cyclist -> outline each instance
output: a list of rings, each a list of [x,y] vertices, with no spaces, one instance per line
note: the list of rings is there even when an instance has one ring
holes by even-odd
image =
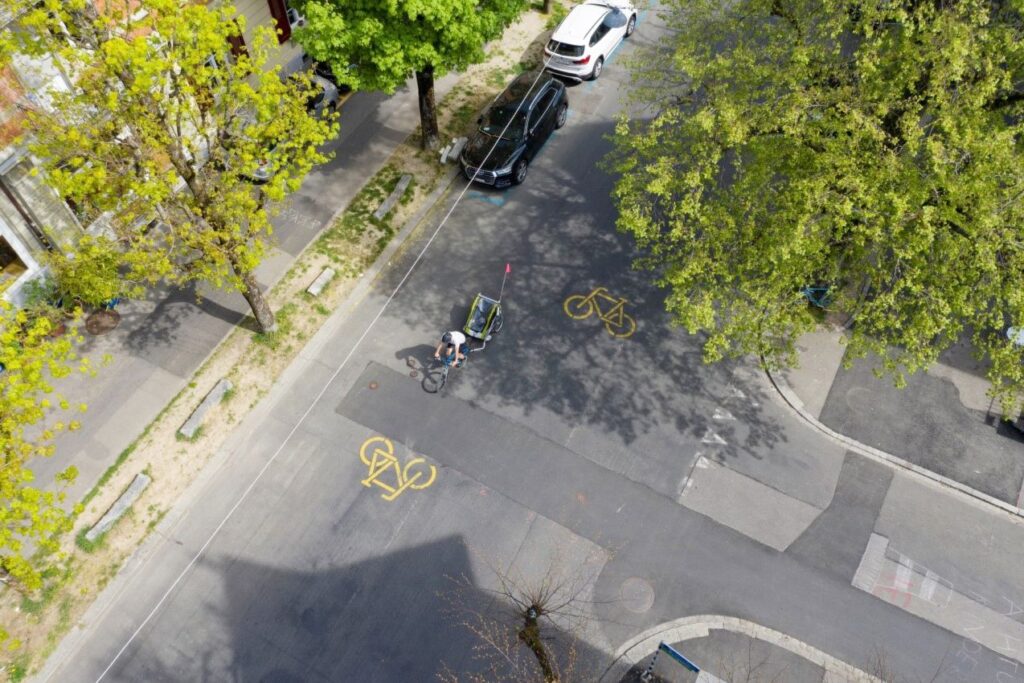
[[[465,359],[465,353],[468,352],[467,338],[461,331],[451,331],[443,333],[441,342],[437,347],[434,354],[434,358],[440,360],[442,350],[444,347],[446,357],[451,357],[454,353],[454,367],[460,367]]]

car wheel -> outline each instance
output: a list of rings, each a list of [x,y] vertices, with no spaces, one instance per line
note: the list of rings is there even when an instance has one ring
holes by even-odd
[[[594,80],[598,79],[603,70],[603,58],[599,57],[595,63],[589,79]]]
[[[555,128],[559,128],[563,127],[566,122],[567,118],[567,114],[568,104],[562,104],[557,111],[556,115]]]
[[[519,159],[515,164],[513,168],[512,179],[513,184],[520,184],[526,179],[528,165],[527,161],[523,159]]]
[[[635,30],[636,20],[636,15],[634,14],[630,16],[627,25],[625,34],[625,38],[631,36]]]

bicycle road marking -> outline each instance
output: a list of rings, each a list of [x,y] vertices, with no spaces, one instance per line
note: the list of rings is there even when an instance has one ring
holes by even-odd
[[[378,486],[386,491],[380,495],[386,501],[391,502],[408,489],[421,490],[430,486],[435,482],[437,471],[434,465],[427,464],[424,458],[417,456],[412,457],[402,466],[394,453],[394,446],[388,438],[381,436],[374,436],[365,440],[359,450],[359,458],[368,468],[368,476],[360,482],[365,487]],[[381,479],[390,473],[393,484]]]
[[[612,296],[606,287],[596,286],[588,295],[572,294],[563,301],[563,310],[571,319],[580,320],[587,318],[596,312],[597,317],[604,323],[606,331],[615,338],[624,339],[631,337],[635,333],[637,326],[635,319],[625,312],[625,304],[629,303],[625,298]]]

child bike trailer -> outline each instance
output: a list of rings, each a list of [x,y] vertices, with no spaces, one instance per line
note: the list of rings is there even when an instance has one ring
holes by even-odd
[[[463,331],[467,336],[486,343],[492,336],[500,331],[503,321],[500,302],[482,294],[477,294],[471,305]]]

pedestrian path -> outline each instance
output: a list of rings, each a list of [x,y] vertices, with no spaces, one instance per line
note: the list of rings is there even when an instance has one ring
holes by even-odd
[[[122,317],[119,326],[104,336],[87,337],[81,352],[92,359],[96,377],[65,377],[59,388],[72,404],[86,403],[88,410],[78,430],[57,435],[54,456],[33,464],[38,480],[52,482],[55,474],[73,464],[80,474],[68,491],[69,500],[78,501],[174,398],[226,336],[249,312],[242,295],[208,287],[199,292],[194,288],[176,289],[159,287],[149,291],[144,299],[124,302],[117,308]],[[418,124],[418,111],[412,91],[406,90],[387,98],[377,93],[358,93],[347,100],[341,114],[341,133],[326,146],[335,158],[313,171],[273,222],[278,245],[270,250],[255,275],[265,290],[285,274],[295,258],[349,203],[369,177],[373,176]],[[436,81],[436,95],[439,101],[452,88],[459,75],[451,74]]]
[[[784,681],[788,683],[873,683],[879,679],[787,635],[743,619],[714,615],[703,615],[680,619],[652,628],[624,644],[619,650],[612,664],[601,679],[601,683],[712,683],[740,681]],[[671,656],[676,653],[686,660],[685,664]],[[669,646],[659,652],[661,642]]]
[[[1012,513],[1020,515],[1024,488],[1024,435],[999,418],[998,409],[986,395],[988,385],[982,364],[974,360],[961,344],[944,354],[934,369],[908,377],[906,389],[896,389],[889,378],[876,379],[870,359],[856,362],[849,370],[842,367],[843,350],[840,331],[818,331],[800,340],[800,364],[794,369],[770,373],[770,378],[784,400],[810,424],[850,449],[901,468]]]

